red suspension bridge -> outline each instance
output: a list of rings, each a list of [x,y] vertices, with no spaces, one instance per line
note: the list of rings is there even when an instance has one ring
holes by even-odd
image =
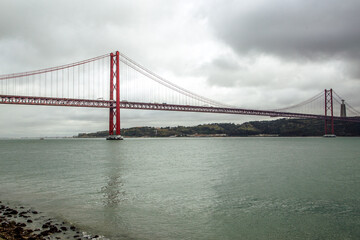
[[[235,114],[278,117],[323,119],[325,135],[329,133],[334,134],[334,120],[360,122],[360,112],[350,105],[332,89],[323,91],[301,103],[280,109],[268,110],[259,110],[233,107],[196,94],[170,82],[137,63],[125,55],[115,52],[78,62],[61,66],[26,72],[0,75],[0,104],[46,105],[53,106],[109,108],[109,139],[121,139],[120,124],[120,109],[136,109],[170,111],[198,112],[211,113]]]

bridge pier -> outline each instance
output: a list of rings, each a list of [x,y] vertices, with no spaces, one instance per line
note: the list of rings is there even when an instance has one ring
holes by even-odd
[[[119,57],[119,53],[120,52],[116,51],[116,54],[111,53],[110,56],[110,96],[111,106],[109,110],[109,136],[105,139],[110,140],[123,140],[123,137],[121,136],[120,127],[120,78]],[[116,96],[116,98],[114,102],[114,100],[114,92]]]
[[[108,140],[123,140],[123,137],[120,135],[110,135],[105,139]]]

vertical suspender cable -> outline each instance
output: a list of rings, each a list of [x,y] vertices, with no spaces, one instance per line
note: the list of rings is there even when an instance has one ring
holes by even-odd
[[[50,87],[51,93],[50,91],[50,96],[53,97],[53,86],[52,88],[53,82],[53,72],[52,71],[50,72],[51,76],[51,83]]]
[[[66,98],[71,98],[69,97],[70,87],[70,68],[67,68],[67,87],[66,94]]]
[[[100,94],[101,96],[100,91],[100,82],[101,84],[100,79],[100,75],[99,76],[98,78],[97,76],[98,82],[98,95],[99,99],[101,97]],[[98,68],[97,73],[100,74],[100,65],[100,60],[98,60],[97,64],[98,62]]]
[[[91,89],[91,76],[90,72],[91,74],[91,70],[90,67],[91,69],[91,64],[89,63],[87,64],[88,68],[87,70],[88,72],[88,77],[87,81],[88,87],[88,97],[86,98],[90,99]]]
[[[83,80],[83,97],[85,100],[85,64],[81,66],[83,66],[83,78],[82,76]]]
[[[45,75],[45,77],[44,81],[45,79],[44,83],[45,91],[44,95],[47,96],[47,85],[46,87],[47,83],[46,85],[47,80],[46,75],[47,77],[47,73],[45,73],[44,77]]]
[[[62,92],[61,97],[64,98],[64,87],[65,83],[63,82],[65,82],[64,77],[64,71],[62,68],[61,76],[62,74],[61,81],[62,85],[61,89],[62,87],[61,91],[62,89],[61,94]]]
[[[75,67],[73,67],[71,68],[72,72],[72,80],[71,78],[72,84],[72,98],[75,98]]]
[[[88,89],[88,94],[87,98],[90,99],[90,90],[91,86],[90,73],[90,65],[91,67],[90,63],[87,64],[88,68],[87,70],[88,72],[88,77],[87,81]]]
[[[93,99],[95,99],[95,63],[93,60],[93,70],[92,68],[93,72]]]
[[[78,74],[77,84],[78,98],[80,98],[80,66],[77,66],[77,70]]]
[[[59,86],[58,86],[60,82],[59,80],[59,76],[58,75],[59,71],[56,71],[56,97],[59,97],[60,93],[59,95]]]

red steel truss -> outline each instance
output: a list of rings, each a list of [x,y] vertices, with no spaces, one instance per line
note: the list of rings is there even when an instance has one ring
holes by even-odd
[[[100,108],[138,109],[147,110],[174,111],[193,112],[212,113],[233,114],[263,116],[297,118],[320,119],[349,121],[360,122],[360,118],[354,117],[335,117],[320,115],[285,112],[261,110],[257,110],[237,108],[205,107],[207,106],[176,105],[169,104],[133,102],[121,101],[120,100],[118,105],[115,100],[111,101],[107,100],[96,100],[80,99],[58,98],[37,97],[27,96],[0,95],[0,104],[36,105],[53,106],[83,107]]]
[[[114,135],[114,129],[115,131],[115,135],[120,135],[120,78],[119,57],[119,52],[117,51],[115,55],[112,52],[110,55],[110,96],[109,125],[109,134],[110,136]],[[114,104],[114,92],[116,96],[116,101]]]
[[[4,95],[0,95],[0,104],[13,104],[30,105],[34,105],[57,106],[80,107],[89,107],[106,108],[110,108],[111,106],[112,101],[96,100],[79,99],[61,98],[38,97],[28,96],[22,96]]]
[[[325,95],[325,119],[325,135],[327,135],[328,131],[328,127],[330,121],[331,129],[331,134],[334,135],[334,125],[333,108],[333,91],[332,89],[328,90],[325,89],[324,93]],[[328,114],[328,111],[330,111],[330,119],[327,118]]]

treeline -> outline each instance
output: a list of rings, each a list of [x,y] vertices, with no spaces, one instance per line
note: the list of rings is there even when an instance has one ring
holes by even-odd
[[[152,127],[137,127],[121,129],[121,135],[128,137],[169,137],[174,136],[178,137],[197,136],[256,136],[260,135],[281,136],[320,136],[324,135],[324,120],[308,119],[277,119],[279,120],[267,121],[252,121],[241,124],[227,123],[220,123],[206,124],[189,127],[184,126],[156,128]],[[360,136],[360,123],[339,121],[334,121],[336,136]],[[81,133],[75,137],[82,138],[93,138],[100,137],[102,138],[108,136],[108,131],[100,131],[95,133]]]

